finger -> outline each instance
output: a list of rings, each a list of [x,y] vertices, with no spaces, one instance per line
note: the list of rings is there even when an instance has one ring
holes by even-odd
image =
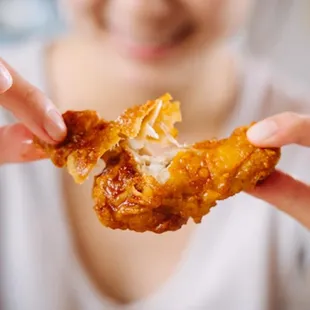
[[[0,62],[0,94],[1,94],[8,90],[12,85],[12,78],[9,72],[4,65]]]
[[[304,146],[310,146],[310,116],[306,115],[302,115],[290,112],[286,112],[266,119],[256,124],[249,129],[247,133],[248,138],[250,142],[259,146],[268,147],[279,147],[290,144],[298,144]]]
[[[261,184],[259,185],[253,190],[248,193],[258,198],[262,199],[278,208],[296,219],[310,229],[310,186],[307,185],[282,172],[276,171],[268,178]]]
[[[66,127],[61,115],[53,104],[41,91],[21,77],[15,70],[2,60],[2,64],[7,68],[13,79],[13,84],[9,89],[0,96],[0,104],[11,112],[31,130],[35,135],[49,143],[59,142],[65,138],[66,132]]]
[[[0,127],[0,164],[12,163],[25,162],[46,158],[46,154],[42,151],[38,149],[32,144],[32,139],[33,135],[23,124],[19,123],[17,124],[11,125],[3,127]]]

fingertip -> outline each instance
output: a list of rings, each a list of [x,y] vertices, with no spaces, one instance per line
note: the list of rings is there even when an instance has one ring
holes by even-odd
[[[274,138],[278,131],[278,127],[277,123],[270,119],[268,120],[264,120],[255,124],[247,130],[247,137],[250,142],[254,144],[260,145],[269,144],[273,138]]]
[[[46,115],[45,125],[44,123],[45,130],[49,136],[53,141],[53,143],[57,143],[63,141],[65,138],[67,133],[67,129],[65,123],[61,114],[55,109],[50,109]]]

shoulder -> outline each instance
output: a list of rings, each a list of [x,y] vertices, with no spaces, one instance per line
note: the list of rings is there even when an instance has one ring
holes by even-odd
[[[278,70],[267,59],[251,59],[246,57],[241,61],[243,84],[242,82],[243,92],[243,105],[249,106],[255,112],[258,119],[267,117],[281,112],[290,111],[300,113],[310,113],[310,97],[309,84],[307,81],[295,79],[288,75],[284,74]]]

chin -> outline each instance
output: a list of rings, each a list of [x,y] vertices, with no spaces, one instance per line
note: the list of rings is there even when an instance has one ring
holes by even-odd
[[[180,79],[177,73],[176,68],[172,68],[164,65],[158,66],[147,65],[129,61],[126,61],[126,64],[122,68],[120,75],[123,79],[126,84],[132,87],[143,87],[144,89],[151,90],[155,91],[155,93],[159,92],[160,93],[169,91],[177,85],[180,84]]]
[[[185,53],[181,53],[172,58],[162,59],[151,62],[141,61],[134,58],[128,57],[118,54],[113,55],[118,59],[115,59],[115,63],[117,64],[116,71],[121,79],[128,85],[142,87],[155,90],[160,93],[174,90],[187,85],[196,74],[203,61],[200,57],[194,57]]]

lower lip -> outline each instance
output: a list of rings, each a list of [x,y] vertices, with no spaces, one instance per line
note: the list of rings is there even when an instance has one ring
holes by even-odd
[[[168,44],[156,46],[151,46],[136,44],[122,39],[118,37],[113,37],[113,42],[119,52],[128,56],[132,58],[144,61],[148,61],[165,58],[169,56],[176,48],[179,44],[176,42]]]

